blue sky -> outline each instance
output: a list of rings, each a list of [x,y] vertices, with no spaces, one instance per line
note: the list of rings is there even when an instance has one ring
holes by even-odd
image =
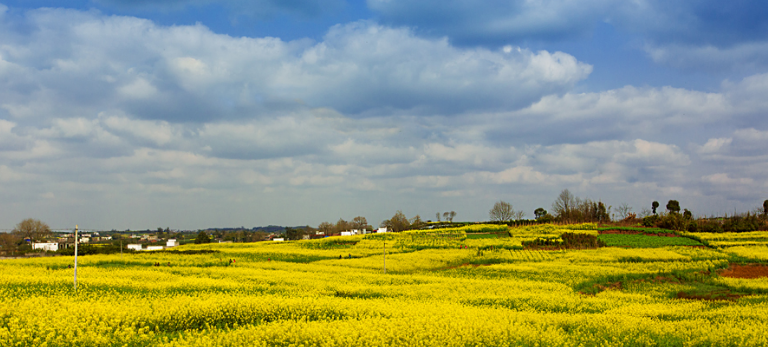
[[[506,200],[531,217],[536,207],[548,208],[561,189],[615,206],[626,203],[639,213],[653,201],[676,200],[699,216],[753,210],[768,198],[766,172],[768,65],[768,5],[755,1],[708,1],[672,2],[657,0],[438,1],[372,0],[215,1],[209,0],[137,1],[93,0],[89,1],[5,1],[0,9],[0,182],[0,228],[10,228],[25,217],[39,218],[59,229],[77,224],[93,228],[199,228],[211,226],[310,225],[363,215],[374,225],[398,211],[428,219],[452,209],[460,220],[484,220],[495,201]]]

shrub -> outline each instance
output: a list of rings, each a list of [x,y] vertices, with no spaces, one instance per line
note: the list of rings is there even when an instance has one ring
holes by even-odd
[[[647,216],[642,219],[642,225],[646,227],[651,227],[655,226],[659,218],[658,215],[654,215]]]
[[[668,214],[661,216],[656,223],[656,226],[667,229],[676,230],[688,230],[689,220],[682,215],[678,213],[668,213]]]
[[[700,220],[695,222],[696,226],[692,231],[689,227],[689,231],[693,232],[716,233],[720,233],[724,232],[722,225],[719,221],[705,220]]]
[[[607,245],[603,241],[598,239],[597,236],[588,234],[576,233],[565,233],[560,236],[563,241],[563,245],[567,248],[593,248],[604,247]]]
[[[757,215],[752,214],[748,214],[745,216],[735,216],[730,218],[724,223],[722,227],[724,231],[733,232],[739,232],[754,231],[759,230],[760,226],[760,222]]]

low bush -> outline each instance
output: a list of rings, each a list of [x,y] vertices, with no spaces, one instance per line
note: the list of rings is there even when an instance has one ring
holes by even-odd
[[[585,248],[592,248],[605,247],[606,243],[600,240],[594,235],[578,233],[563,233],[561,237],[564,246],[569,249],[574,248],[582,249]]]
[[[676,230],[681,231],[688,230],[688,226],[690,223],[690,219],[686,218],[681,214],[673,212],[663,215],[656,221],[655,226],[666,229]]]
[[[745,216],[735,216],[727,219],[722,227],[724,231],[731,232],[743,232],[760,230],[761,222],[757,215],[753,214],[748,214]]]
[[[647,216],[642,219],[642,225],[646,227],[651,227],[655,226],[659,218],[658,215],[654,215]]]
[[[724,232],[721,222],[714,220],[699,220],[694,222],[689,225],[688,231],[693,232],[716,233],[720,233]]]

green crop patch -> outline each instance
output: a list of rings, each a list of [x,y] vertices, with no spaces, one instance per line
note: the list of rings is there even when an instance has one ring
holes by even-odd
[[[673,246],[703,246],[703,244],[695,240],[683,237],[669,237],[653,236],[638,234],[602,234],[597,237],[609,247],[638,247],[643,248]]]

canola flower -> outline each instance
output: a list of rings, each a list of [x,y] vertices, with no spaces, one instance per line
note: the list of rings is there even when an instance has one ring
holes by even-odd
[[[422,232],[275,243],[189,245],[179,249],[217,251],[203,254],[182,254],[167,252],[85,256],[79,258],[77,292],[72,289],[72,256],[0,261],[0,346],[291,346],[419,346],[516,345],[561,346],[586,345],[634,346],[647,345],[768,345],[765,331],[768,326],[768,287],[763,280],[719,278],[711,270],[726,267],[732,257],[767,260],[766,246],[709,249],[674,247],[646,249],[605,248],[574,251],[534,251],[467,243],[478,241],[465,239],[466,230],[437,230]],[[697,277],[711,285],[754,293],[729,302],[676,299],[674,294],[688,289]],[[528,234],[558,233],[562,226],[525,229]],[[591,294],[579,292],[595,284],[605,288]],[[573,227],[586,232],[597,232],[590,225]],[[385,247],[387,274],[383,272]]]

